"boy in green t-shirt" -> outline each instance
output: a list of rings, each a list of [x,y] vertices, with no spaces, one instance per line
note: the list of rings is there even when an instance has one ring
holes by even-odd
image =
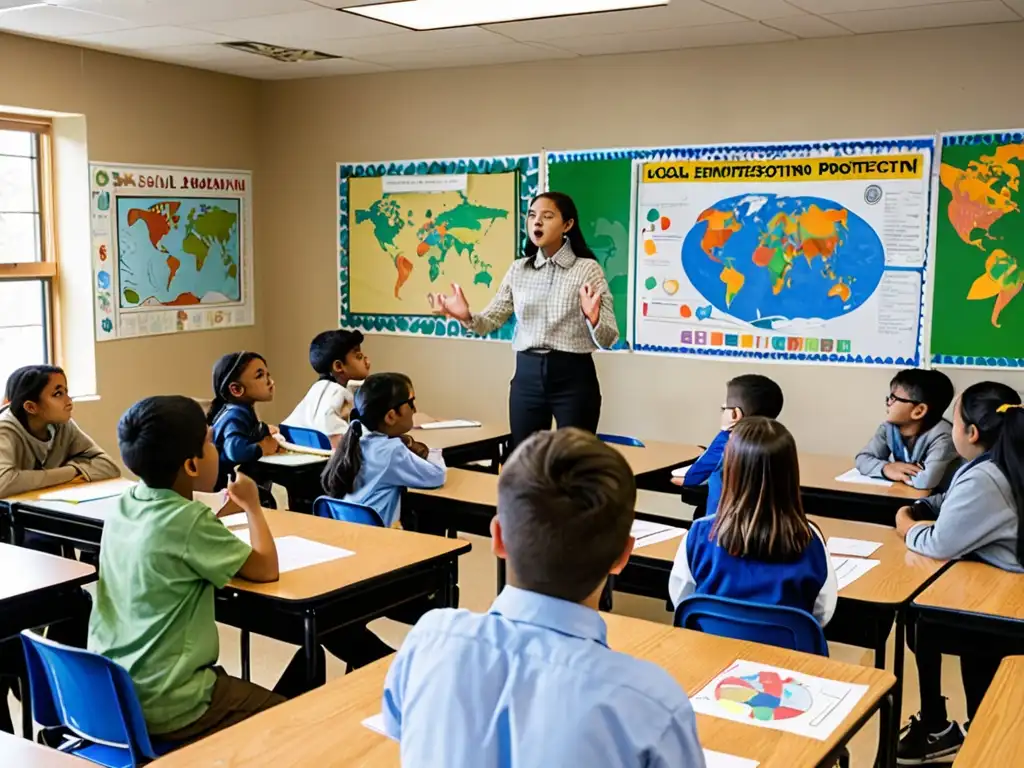
[[[257,485],[241,473],[228,487],[229,496],[248,515],[250,546],[230,532],[207,505],[193,500],[193,491],[212,491],[218,475],[218,456],[200,406],[187,396],[148,397],[129,408],[118,424],[119,447],[125,464],[142,482],[124,494],[105,522],[101,543],[98,590],[90,621],[88,647],[125,667],[134,682],[150,733],[162,741],[193,741],[284,701],[285,697],[231,676],[215,665],[220,653],[214,609],[214,592],[236,575],[256,582],[276,581],[279,575],[276,546],[261,509]]]

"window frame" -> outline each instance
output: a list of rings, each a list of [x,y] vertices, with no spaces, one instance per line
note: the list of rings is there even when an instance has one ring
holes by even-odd
[[[45,347],[43,362],[60,365],[61,353],[59,334],[55,332],[59,325],[59,258],[55,226],[56,218],[54,187],[52,122],[49,118],[24,115],[14,115],[0,112],[0,130],[28,132],[37,136],[36,182],[39,198],[39,224],[40,262],[0,263],[0,282],[41,282],[43,298],[43,335]]]

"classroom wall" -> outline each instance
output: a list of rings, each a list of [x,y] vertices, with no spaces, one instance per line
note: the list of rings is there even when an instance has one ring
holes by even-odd
[[[256,169],[258,156],[257,136],[259,84],[255,81],[0,34],[0,105],[84,114],[86,118],[90,159],[116,162]],[[260,249],[256,244],[258,325],[246,328],[115,341],[96,345],[98,398],[78,401],[75,419],[116,456],[116,422],[128,405],[146,395],[174,393],[209,396],[211,366],[219,354],[238,349],[262,349],[265,343],[266,307],[259,305]],[[260,183],[258,173],[254,180],[257,190]]]
[[[1024,23],[751,46],[565,60],[483,68],[441,70],[263,84],[261,92],[261,180],[257,197],[257,236],[263,253],[274,254],[264,273],[271,288],[267,299],[282,310],[267,327],[267,346],[278,380],[277,415],[283,418],[313,378],[306,362],[307,343],[316,332],[337,324],[335,162],[524,153],[541,149],[632,146],[922,134],[938,131],[1024,126],[1024,81],[1011,73],[1024,71]],[[882,418],[891,370],[695,361],[658,356],[605,354],[597,359],[604,396],[602,429],[656,439],[707,441],[717,428],[724,381],[748,369],[776,377],[787,395],[782,420],[793,430],[802,449],[845,454],[859,449]],[[505,420],[508,383],[515,363],[509,346],[498,343],[373,336],[365,346],[376,370],[402,370],[414,378],[420,407],[440,416]],[[983,373],[952,372],[958,388],[986,377]],[[1024,390],[1024,374],[999,377]]]

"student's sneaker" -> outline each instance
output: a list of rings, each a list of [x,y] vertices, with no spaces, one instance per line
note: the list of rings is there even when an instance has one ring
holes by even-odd
[[[950,721],[946,727],[937,732],[929,732],[928,728],[917,716],[912,716],[909,724],[901,730],[899,743],[897,749],[897,765],[919,765],[937,762],[951,762],[964,742],[964,733],[957,721]]]

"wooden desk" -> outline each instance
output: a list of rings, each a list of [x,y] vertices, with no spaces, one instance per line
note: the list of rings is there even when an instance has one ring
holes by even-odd
[[[854,457],[835,456],[805,453],[799,455],[802,496],[805,508],[808,513],[827,517],[877,523],[892,526],[896,509],[918,499],[927,497],[931,492],[915,489],[901,483],[894,483],[889,486],[840,482],[834,479],[854,467]]]
[[[700,741],[707,748],[759,760],[762,768],[802,768],[820,765],[840,748],[877,708],[895,681],[890,673],[775,648],[713,637],[627,617],[605,614],[610,647],[662,665],[691,696],[738,657],[820,676],[868,686],[868,691],[850,716],[825,742],[703,715],[696,716]],[[380,712],[383,683],[392,658],[384,659],[157,761],[159,768],[203,766],[358,765],[367,768],[396,768],[399,764],[398,745],[360,725],[362,719]]]
[[[413,438],[433,448],[441,448],[447,465],[454,467],[478,461],[491,461],[495,471],[502,460],[510,435],[507,425],[485,422],[479,427],[427,430],[418,428],[424,423],[442,420],[423,415],[417,414],[416,422],[417,428],[410,434]]]
[[[1024,708],[1024,657],[1017,656],[1004,659],[978,710],[964,744],[954,761],[954,768],[993,768],[1020,764],[1024,751],[1024,733],[1019,724],[1020,713]]]
[[[57,490],[80,487],[76,483],[30,491],[2,501],[8,508],[11,521],[12,537],[15,543],[21,543],[26,532],[38,533],[80,549],[94,552],[98,550],[103,524],[107,514],[118,502],[118,496],[74,504],[66,502],[40,500],[41,496]],[[122,483],[124,479],[116,478],[95,483],[97,487],[109,484]]]
[[[654,441],[645,441],[645,448],[609,444],[625,457],[637,479],[638,486],[649,490],[666,491],[671,489],[669,472],[673,469],[691,463],[697,459],[703,451],[699,446],[686,444]],[[664,477],[652,476],[663,473]]]
[[[0,765],[19,768],[95,768],[96,763],[37,744],[29,739],[15,737],[4,732],[0,732]],[[2,702],[5,707],[7,702]]]

